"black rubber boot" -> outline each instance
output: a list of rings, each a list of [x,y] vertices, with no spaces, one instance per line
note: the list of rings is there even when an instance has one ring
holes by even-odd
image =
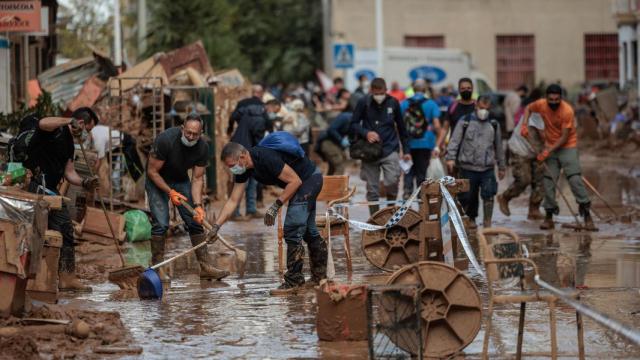
[[[598,229],[595,225],[591,216],[590,211],[590,203],[585,203],[587,204],[579,204],[579,212],[582,217],[583,217],[585,226],[585,230],[590,231],[598,231]]]
[[[494,204],[494,199],[489,199],[491,200],[483,200],[483,228],[487,228],[491,227]]]
[[[200,267],[200,279],[210,280],[214,279],[216,280],[220,280],[226,277],[231,273],[225,270],[221,270],[216,268],[209,263],[209,258],[207,250],[207,245],[204,245],[196,250],[196,256],[198,260]],[[190,235],[192,246],[196,246],[207,240],[206,239],[206,234],[196,234]]]
[[[326,279],[328,251],[327,250],[327,245],[325,241],[322,237],[318,237],[308,240],[307,246],[309,251],[310,267],[312,276],[309,282],[311,286],[317,286],[321,280]]]
[[[550,230],[554,229],[555,226],[553,221],[553,217],[554,211],[550,210],[547,209],[545,218],[543,222],[540,226],[541,231],[542,230]]]
[[[287,244],[287,271],[284,275],[284,282],[276,289],[270,291],[270,295],[283,295],[294,294],[303,288],[305,280],[302,272],[304,263],[304,255],[305,253],[303,244]]]

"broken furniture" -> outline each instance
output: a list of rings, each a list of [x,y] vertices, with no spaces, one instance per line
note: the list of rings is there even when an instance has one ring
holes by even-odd
[[[494,308],[496,304],[520,304],[520,312],[517,342],[516,358],[520,359],[522,355],[522,349],[526,304],[530,302],[546,302],[549,307],[549,315],[551,351],[551,359],[557,359],[557,342],[555,308],[558,297],[549,293],[542,293],[534,281],[533,285],[533,291],[525,291],[523,280],[525,273],[524,265],[530,266],[537,277],[538,269],[535,263],[530,259],[523,257],[521,244],[518,236],[512,230],[504,228],[489,228],[478,230],[479,243],[485,264],[488,284],[489,303],[488,308],[489,313],[486,326],[483,345],[483,359],[488,359],[488,352],[489,338],[491,334]],[[495,284],[510,278],[518,280],[520,292],[514,294],[511,290],[508,294],[496,294]],[[579,358],[584,360],[583,324],[581,314],[576,310],[576,318]],[[579,293],[573,291],[572,296],[578,300]]]
[[[349,188],[349,175],[331,175],[329,176],[323,176],[323,185],[321,190],[317,197],[317,201],[327,201],[327,208],[337,205],[347,203],[355,193],[357,187]],[[336,235],[340,235],[344,236],[344,248],[347,261],[347,267],[348,271],[352,271],[352,260],[350,247],[349,226],[348,222],[333,215],[328,218],[323,214],[316,214],[316,224],[323,238],[329,241],[331,236]],[[284,235],[283,228],[283,209],[281,208],[278,215],[278,245],[279,269],[281,273],[284,271],[284,257],[282,248]],[[338,213],[344,218],[349,219],[348,207],[338,207]]]

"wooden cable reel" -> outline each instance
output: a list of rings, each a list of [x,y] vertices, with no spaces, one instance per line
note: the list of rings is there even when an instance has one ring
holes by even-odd
[[[379,268],[385,271],[394,271],[401,268],[406,265],[420,261],[420,226],[421,218],[418,212],[409,209],[406,214],[399,223],[388,229],[362,232],[362,249],[365,256],[370,263]],[[379,225],[384,225],[393,215],[397,211],[398,207],[388,207],[378,211],[369,218],[368,223]]]
[[[482,319],[482,302],[477,289],[471,280],[460,271],[441,262],[423,261],[405,267],[395,272],[387,281],[387,285],[415,285],[419,289],[418,300],[420,304],[420,319],[423,347],[423,354],[425,358],[445,358],[460,352],[474,340],[480,330]],[[400,323],[416,321],[415,300],[414,294],[408,294],[400,299],[401,305],[388,310],[383,306],[378,308],[380,319],[391,319],[398,313],[404,314],[401,319],[396,320]],[[388,337],[399,347],[415,356],[419,351],[418,332],[408,331],[406,327],[397,326],[395,330],[385,330]]]

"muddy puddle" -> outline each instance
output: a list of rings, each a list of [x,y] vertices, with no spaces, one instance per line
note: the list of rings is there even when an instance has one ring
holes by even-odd
[[[271,297],[267,292],[279,284],[275,230],[265,230],[260,219],[249,222],[231,223],[222,228],[221,234],[248,252],[247,272],[243,280],[233,276],[222,282],[201,282],[197,276],[197,262],[188,258],[174,266],[172,287],[163,301],[110,300],[117,287],[109,283],[95,284],[93,293],[80,296],[88,308],[106,311],[118,311],[124,324],[129,328],[135,343],[145,349],[141,357],[164,359],[191,358],[367,358],[368,352],[367,342],[341,343],[319,342],[315,331],[315,308],[313,292],[287,297]],[[543,279],[558,286],[574,283],[581,286],[583,301],[611,317],[633,327],[640,328],[640,234],[636,224],[598,223],[600,231],[592,234],[575,233],[569,230],[541,232],[537,223],[526,221],[526,198],[522,197],[512,203],[512,215],[509,219],[496,212],[495,225],[513,228],[522,236],[534,260],[539,265]],[[606,198],[623,211],[630,205],[640,204],[638,187],[640,170],[636,174],[612,164],[615,173],[604,175],[602,166],[590,166],[584,171]],[[585,347],[588,358],[640,358],[640,351],[616,335],[587,319],[585,323]],[[381,283],[385,277],[366,260],[360,248],[361,231],[352,230],[353,274],[347,275],[341,237],[334,238],[333,245],[338,280],[359,283]],[[519,306],[499,306],[495,313],[490,350],[491,358],[510,358],[515,351]],[[550,350],[548,312],[544,304],[529,304],[527,309],[523,351],[539,359]],[[557,309],[558,351],[565,358],[576,358],[577,348],[575,311],[561,303]],[[464,351],[464,358],[479,358],[482,350],[483,329]],[[486,306],[487,288],[478,275],[470,272]],[[175,239],[169,247],[173,254],[189,245],[185,236]],[[367,208],[360,207],[350,210],[351,217],[360,220],[367,219]],[[355,174],[351,180],[359,189],[355,200],[364,200],[364,186]],[[571,222],[572,218],[564,205],[557,222]],[[604,214],[607,210],[594,200],[594,205]],[[563,190],[572,198],[564,181]],[[500,189],[506,188],[506,183],[501,183]]]

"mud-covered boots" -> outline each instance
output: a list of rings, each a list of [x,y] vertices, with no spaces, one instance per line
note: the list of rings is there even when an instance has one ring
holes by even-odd
[[[218,269],[210,264],[207,249],[207,245],[205,245],[196,250],[196,256],[198,260],[200,267],[200,279],[214,280],[220,280],[226,277],[230,274],[228,271]],[[196,246],[207,240],[206,239],[206,234],[198,234],[190,235],[192,246]]]
[[[497,195],[497,199],[499,206],[500,211],[506,216],[510,216],[511,215],[509,207],[509,203],[510,199],[507,197],[505,193]]]
[[[153,235],[150,242],[151,248],[152,260],[152,264],[158,264],[164,260],[165,246],[165,235]],[[161,267],[157,269],[158,276],[160,277],[162,283],[170,283],[170,278],[164,268]]]
[[[598,229],[595,225],[591,216],[590,211],[590,203],[585,203],[587,204],[579,204],[579,212],[582,217],[583,217],[584,221],[584,226],[585,230],[590,231],[598,231]]]
[[[320,281],[326,278],[328,253],[327,250],[327,244],[322,237],[319,237],[308,240],[307,245],[309,252],[310,268],[312,276],[306,285],[313,287],[319,285]]]
[[[530,220],[540,220],[544,219],[544,216],[540,210],[540,208],[539,204],[530,204],[529,207],[527,219]]]
[[[276,289],[270,290],[270,295],[274,296],[294,294],[304,288],[305,279],[302,272],[304,263],[304,255],[305,253],[303,244],[295,244],[287,243],[287,271],[284,275],[284,282]]]
[[[552,211],[546,210],[546,214],[545,218],[543,222],[540,226],[540,229],[545,230],[550,230],[554,229],[553,214],[555,213]]]
[[[64,291],[87,292],[91,292],[92,288],[83,284],[76,275],[75,273],[71,272],[59,272],[59,281],[58,286],[59,290]]]
[[[483,200],[483,228],[487,228],[491,227],[492,223],[492,217],[494,205],[494,201],[495,200],[492,199],[488,200]]]

